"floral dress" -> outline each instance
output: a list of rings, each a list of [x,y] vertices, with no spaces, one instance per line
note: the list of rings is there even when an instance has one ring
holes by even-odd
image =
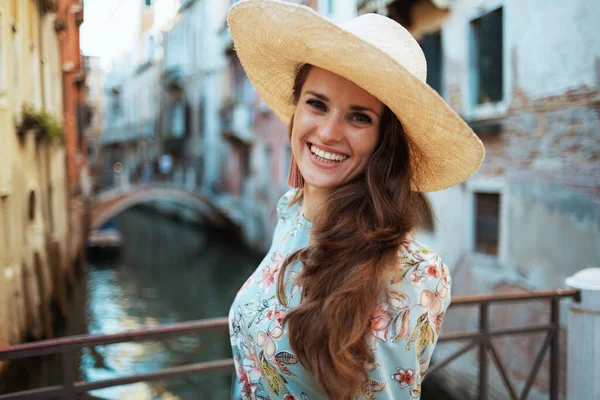
[[[278,220],[271,248],[263,261],[238,292],[229,313],[230,336],[236,370],[237,387],[234,387],[234,399],[260,399],[309,400],[326,399],[324,392],[303,367],[289,345],[286,327],[281,323],[289,308],[280,304],[276,295],[278,273],[285,258],[294,251],[309,244],[311,223],[304,218],[301,203],[287,207],[295,193],[292,189],[277,202]],[[369,378],[362,385],[362,400],[391,399],[398,400],[419,398],[421,385],[440,331],[441,321],[450,302],[451,279],[447,268],[435,253],[412,238],[408,238],[399,250],[400,263],[392,274],[387,291],[373,312],[367,339],[374,351],[375,363],[369,366]],[[302,289],[294,281],[302,266],[298,261],[286,269],[285,288],[289,306],[294,307],[300,303]]]

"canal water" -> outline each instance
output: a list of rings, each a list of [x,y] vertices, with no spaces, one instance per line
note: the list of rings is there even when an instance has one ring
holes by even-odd
[[[138,207],[125,212],[115,219],[116,226],[122,232],[124,241],[123,253],[119,261],[106,263],[90,262],[84,275],[73,290],[70,307],[70,318],[57,334],[70,335],[89,333],[114,333],[126,330],[192,320],[227,316],[229,308],[237,291],[260,262],[262,255],[245,248],[236,238],[219,232],[204,229],[159,214],[146,208]],[[92,381],[154,371],[162,368],[232,357],[227,334],[195,335],[157,342],[127,343],[96,347],[94,351],[84,350],[79,358],[78,372],[81,380]],[[174,379],[152,383],[143,383],[94,391],[92,395],[107,399],[229,399],[233,369],[230,373],[211,373],[204,376]],[[0,392],[28,389],[60,383],[61,357],[45,357],[18,362],[12,365],[0,384]]]

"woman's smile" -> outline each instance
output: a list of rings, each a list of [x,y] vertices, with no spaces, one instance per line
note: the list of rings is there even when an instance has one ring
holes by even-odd
[[[307,145],[311,154],[310,153],[310,158],[315,164],[317,166],[321,168],[329,169],[338,167],[341,164],[348,160],[349,156],[340,152],[330,151],[324,146],[318,145],[308,142]]]

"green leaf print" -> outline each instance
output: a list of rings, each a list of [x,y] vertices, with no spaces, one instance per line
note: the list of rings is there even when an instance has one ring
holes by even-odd
[[[274,367],[270,365],[264,356],[262,350],[259,356],[265,376],[269,385],[273,391],[279,396],[280,396],[287,382],[277,371]]]
[[[427,312],[425,312],[419,317],[413,330],[409,336],[407,340],[406,346],[406,350],[409,351],[412,344],[416,340],[420,331],[421,326],[425,321],[427,318]]]
[[[397,342],[405,338],[408,332],[408,326],[410,310],[406,308],[399,313],[396,317],[392,323],[392,332],[393,342]]]
[[[423,324],[420,331],[416,345],[416,351],[417,357],[420,357],[422,353],[426,348],[428,346],[433,342],[433,337],[434,333],[428,320],[426,320]]]

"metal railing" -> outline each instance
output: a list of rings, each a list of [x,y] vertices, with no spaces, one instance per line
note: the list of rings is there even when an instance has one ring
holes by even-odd
[[[547,350],[550,352],[549,387],[550,400],[558,400],[560,364],[559,356],[560,348],[559,336],[560,332],[560,322],[559,303],[562,298],[571,298],[578,302],[580,301],[580,291],[573,289],[560,289],[551,291],[544,291],[455,297],[452,301],[450,308],[478,305],[479,311],[478,331],[464,332],[453,332],[440,336],[438,343],[456,341],[471,340],[468,344],[462,347],[451,355],[431,366],[428,371],[428,375],[445,366],[474,348],[478,348],[478,382],[479,400],[488,400],[489,388],[489,380],[488,353],[491,353],[492,358],[501,376],[503,384],[508,391],[511,399],[526,399],[533,385]],[[538,353],[531,371],[519,397],[511,381],[497,349],[491,340],[493,338],[512,335],[540,333],[546,332],[546,337]],[[493,304],[515,302],[542,301],[550,301],[550,320],[548,324],[499,329],[490,329],[489,307]]]
[[[526,399],[539,370],[547,350],[550,350],[550,400],[558,400],[558,387],[560,367],[559,362],[560,341],[559,303],[562,298],[570,298],[580,302],[580,292],[573,289],[469,296],[458,296],[453,299],[450,308],[475,305],[479,307],[479,327],[477,331],[465,332],[454,332],[442,335],[439,339],[440,343],[454,341],[471,340],[468,344],[443,360],[432,365],[429,369],[428,374],[446,366],[459,357],[475,348],[479,348],[479,399],[487,399],[489,390],[488,381],[488,353],[490,353],[501,375],[504,384],[513,399]],[[219,371],[233,371],[234,364],[232,359],[218,360],[162,369],[158,371],[92,382],[77,382],[75,375],[75,359],[77,352],[84,348],[111,344],[162,339],[192,334],[211,332],[228,332],[228,318],[216,318],[161,326],[105,335],[84,335],[32,342],[0,349],[0,361],[33,357],[54,354],[62,354],[63,384],[59,385],[13,393],[0,396],[0,400],[33,399],[46,399],[52,396],[58,396],[62,399],[98,399],[87,394],[89,391],[140,382],[145,382]],[[495,346],[491,341],[492,338],[511,335],[536,333],[547,332],[546,337],[522,392],[518,397]],[[489,318],[490,305],[500,303],[529,301],[549,301],[551,305],[550,320],[548,324],[504,329],[490,329]]]
[[[138,329],[120,333],[104,335],[84,335],[45,340],[12,346],[4,349],[0,349],[0,360],[11,360],[62,353],[63,384],[59,385],[1,395],[0,400],[33,399],[45,399],[56,397],[67,400],[76,399],[95,399],[87,395],[88,391],[141,382],[146,382],[171,378],[195,375],[208,372],[227,371],[233,371],[234,364],[232,359],[228,359],[204,362],[175,367],[166,368],[153,372],[91,382],[77,382],[75,375],[75,355],[83,348],[127,342],[136,342],[163,339],[192,334],[212,332],[228,332],[228,318],[218,318],[166,325],[158,327]]]

